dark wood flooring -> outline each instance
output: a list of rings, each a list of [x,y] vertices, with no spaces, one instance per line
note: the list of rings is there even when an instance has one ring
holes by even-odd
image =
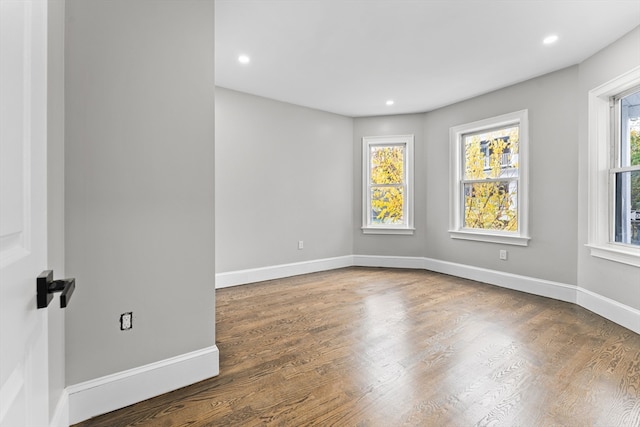
[[[217,290],[217,343],[220,355],[220,376],[78,424],[83,427],[152,426],[438,426],[640,426],[640,336],[575,305],[427,271],[355,267]]]

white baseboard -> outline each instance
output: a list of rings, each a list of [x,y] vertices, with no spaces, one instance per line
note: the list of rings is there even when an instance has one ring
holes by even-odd
[[[73,424],[86,420],[92,417],[118,409],[197,382],[215,376],[219,374],[219,351],[215,345],[210,347],[128,370],[67,387],[69,399],[69,422]]]
[[[398,268],[409,268],[424,269],[490,284],[506,288],[576,304],[620,325],[640,334],[640,311],[616,301],[576,286],[540,279],[460,264],[419,257],[370,256],[354,255],[354,265],[359,266]]]
[[[69,399],[67,390],[65,388],[62,392],[57,404],[50,422],[49,427],[67,427],[70,425],[69,412]]]
[[[618,302],[573,285],[492,270],[422,257],[383,256],[353,255],[305,262],[230,272],[216,274],[216,287],[219,288],[275,279],[351,266],[399,268],[422,269],[438,272],[532,294],[538,295],[576,304],[585,308],[635,332],[640,334],[640,311]]]
[[[579,287],[551,281],[421,257],[376,256],[354,255],[291,264],[216,274],[216,287],[220,288],[352,266],[424,269],[577,304],[618,324],[640,334],[640,311],[631,307]],[[98,415],[118,409],[211,377],[219,375],[219,350],[214,346],[122,372],[67,387],[66,392],[59,402],[51,422],[51,427],[64,426],[77,423]]]
[[[354,261],[352,256],[338,257],[272,266],[221,273],[216,274],[216,288],[222,288],[239,285],[282,278],[328,270],[352,266]]]
[[[640,334],[640,311],[616,301],[582,288],[578,288],[577,299],[577,304],[611,321],[627,328],[639,334]]]
[[[412,257],[390,256],[380,256],[358,255],[354,255],[353,258],[354,259],[353,266],[370,267],[402,268],[415,269],[426,269],[425,262],[426,258],[422,257]]]
[[[433,271],[468,279],[501,287],[572,303],[576,304],[576,286],[547,280],[481,268],[435,260],[426,259],[426,269]]]

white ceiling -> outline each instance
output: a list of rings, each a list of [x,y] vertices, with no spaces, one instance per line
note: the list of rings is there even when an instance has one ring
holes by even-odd
[[[579,63],[640,24],[640,0],[216,0],[216,84],[223,87],[300,105],[354,117],[427,111]],[[542,39],[551,33],[559,35],[559,41],[551,46],[542,45]],[[246,66],[236,60],[240,54],[247,54],[252,60]],[[396,102],[392,107],[384,104],[389,98]]]

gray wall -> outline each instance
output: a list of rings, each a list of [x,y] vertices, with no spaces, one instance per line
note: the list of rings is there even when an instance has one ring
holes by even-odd
[[[331,202],[345,212],[351,208],[351,230],[338,218],[339,229],[326,228],[322,234],[335,235],[350,232],[353,237],[351,253],[358,255],[415,256],[463,264],[579,286],[633,307],[640,308],[640,273],[636,268],[591,257],[584,246],[586,238],[587,91],[640,63],[640,29],[636,29],[622,39],[580,64],[427,113],[349,119],[221,89],[218,104],[217,188],[218,206],[218,272],[254,268],[350,253],[346,240],[336,247],[334,238],[312,243],[313,252],[302,253],[295,250],[296,240],[306,239],[304,230],[314,230],[314,209],[323,209],[324,187],[290,182],[290,173],[299,177],[314,176],[307,182],[322,181],[321,171],[326,169],[308,130],[323,126],[328,117],[344,126],[340,133],[348,132],[349,120],[353,123],[350,153],[327,160],[338,173],[333,177],[351,181],[353,197],[348,208],[341,193]],[[524,247],[451,239],[449,235],[449,128],[454,126],[523,109],[529,109],[530,145],[529,246]],[[415,232],[413,236],[363,235],[360,229],[362,220],[361,141],[363,136],[415,134]],[[255,212],[255,199],[265,206],[274,201],[287,206],[282,218],[266,217]],[[499,249],[509,250],[509,259],[503,262],[498,259]],[[341,161],[350,156],[350,173]],[[263,189],[271,186],[272,198]],[[290,194],[301,195],[292,200]],[[302,161],[307,167],[298,168]],[[325,250],[316,247],[325,244]]]
[[[573,67],[424,114],[357,118],[354,127],[354,221],[361,226],[362,199],[361,182],[361,139],[365,136],[415,133],[415,222],[416,232],[414,236],[387,236],[363,235],[359,229],[355,230],[354,254],[362,255],[421,256],[576,285],[576,259],[575,242],[577,234],[576,221],[577,151],[577,67]],[[512,246],[453,239],[449,238],[449,128],[458,125],[523,109],[529,109],[530,137],[530,232],[532,239],[528,247]],[[498,249],[508,249],[509,261],[499,261]]]
[[[65,277],[64,260],[64,114],[64,42],[65,0],[48,0],[48,65],[47,148],[48,198],[47,215],[48,269],[54,270],[56,279]],[[55,304],[51,304],[48,310],[49,350],[49,409],[51,417],[61,396],[65,387],[65,336],[64,329],[65,311]]]
[[[238,270],[350,255],[353,247],[353,227],[351,205],[353,198],[352,140],[353,130],[352,119],[221,88],[216,88],[216,268],[218,273]],[[298,250],[298,240],[304,241],[304,249]]]
[[[354,239],[353,253],[359,255],[416,256],[424,256],[426,244],[427,218],[425,214],[427,206],[426,195],[427,170],[424,159],[429,155],[424,136],[424,114],[412,114],[361,118],[354,119],[353,150],[353,173],[354,197],[353,201]],[[361,228],[363,224],[362,203],[363,192],[362,163],[362,138],[368,136],[405,135],[414,134],[414,226],[416,230],[413,235],[389,235],[363,234]]]
[[[578,261],[578,280],[581,287],[601,295],[623,303],[636,309],[640,309],[640,269],[631,266],[598,258],[592,257],[588,249],[584,246],[587,242],[587,202],[588,180],[587,170],[588,158],[588,92],[602,84],[640,65],[640,26],[624,37],[585,61],[580,65],[579,84],[579,146],[578,155],[580,166],[579,172],[578,205],[579,232],[577,241]]]
[[[576,192],[578,162],[575,154],[577,150],[577,66],[559,71],[428,113],[424,121],[428,153],[425,159],[427,172],[427,249],[424,255],[431,258],[576,285],[576,256],[575,243],[577,236],[576,218],[577,196]],[[523,109],[529,109],[529,231],[531,239],[527,247],[513,246],[453,239],[449,238],[449,128],[458,125]],[[500,261],[497,256],[500,249],[508,249],[508,261]]]
[[[66,108],[65,205],[66,275],[76,278],[77,288],[66,314],[66,378],[69,385],[211,346],[215,341],[214,244],[214,1],[188,1],[68,0],[66,10]],[[119,331],[119,314],[133,310],[133,330]]]

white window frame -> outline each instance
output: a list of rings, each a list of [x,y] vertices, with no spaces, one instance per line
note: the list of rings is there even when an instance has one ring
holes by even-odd
[[[370,136],[362,138],[363,189],[362,230],[363,234],[388,234],[413,235],[415,230],[413,221],[414,215],[414,174],[413,170],[414,154],[414,135],[398,135],[394,136]],[[371,204],[370,147],[377,146],[383,146],[402,145],[405,147],[404,156],[404,183],[403,192],[404,196],[403,211],[404,224],[392,225],[394,224],[371,224],[370,219]]]
[[[450,210],[449,233],[451,238],[521,246],[527,246],[530,239],[528,232],[528,155],[528,109],[518,111],[457,126],[450,128]],[[472,229],[464,227],[464,194],[462,188],[463,183],[464,161],[463,137],[468,134],[508,127],[515,124],[519,125],[518,172],[517,184],[518,188],[517,198],[518,220],[518,230],[514,232],[495,230]]]
[[[586,245],[589,249],[592,256],[633,266],[640,267],[640,248],[635,247],[614,241],[613,231],[615,222],[614,205],[614,185],[611,172],[614,166],[615,150],[613,138],[613,118],[611,112],[611,99],[631,88],[640,84],[640,66],[639,66],[589,91],[588,170],[587,222],[588,230],[588,240]]]

